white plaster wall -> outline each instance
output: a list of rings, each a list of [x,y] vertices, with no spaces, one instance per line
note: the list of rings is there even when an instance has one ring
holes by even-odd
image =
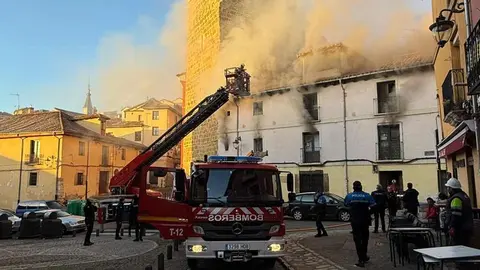
[[[400,124],[401,128],[402,140],[404,144],[404,159],[411,159],[424,157],[424,151],[435,151],[435,144],[434,131],[436,127],[437,104],[435,80],[433,70],[398,75],[343,84],[346,93],[347,111],[347,126],[348,158],[376,160],[377,125],[388,120]],[[253,139],[260,135],[263,139],[263,149],[269,151],[269,156],[264,158],[265,162],[279,163],[286,162],[300,162],[301,158],[302,138],[302,133],[308,131],[308,125],[304,125],[302,98],[303,93],[293,90],[283,94],[266,95],[258,98],[244,99],[239,102],[239,131],[242,141],[239,154],[244,155],[253,149]],[[318,131],[320,135],[321,161],[344,159],[343,106],[343,92],[340,85],[324,87],[309,90],[318,92],[319,120],[312,123]],[[374,115],[374,100],[377,95],[377,82],[395,80],[400,101],[401,113],[393,119]],[[236,106],[231,102],[222,108],[220,120],[220,137],[226,133],[229,139],[229,150],[225,151],[223,139],[219,141],[219,155],[235,155],[236,151],[232,144],[236,136]],[[253,103],[255,99],[263,102],[263,115],[253,116]],[[226,116],[228,110],[230,115]]]

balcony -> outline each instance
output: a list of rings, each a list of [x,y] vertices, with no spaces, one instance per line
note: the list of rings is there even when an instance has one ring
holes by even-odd
[[[34,165],[39,165],[43,164],[43,155],[35,154],[26,154],[24,157],[24,164],[33,166]]]
[[[403,160],[404,158],[404,148],[403,141],[384,141],[380,143],[376,143],[376,160],[379,161],[386,161]]]
[[[380,98],[374,98],[374,114],[377,115],[399,114],[400,110],[399,98],[395,96],[391,96],[393,97],[389,97],[378,99]]]
[[[469,113],[469,109],[468,103],[466,99],[466,85],[464,78],[464,69],[451,69],[448,73],[442,85],[444,122],[445,122],[455,127],[463,121],[471,118],[471,114]]]
[[[320,161],[320,147],[316,147],[312,149],[312,148],[307,149],[301,148],[301,162],[304,163],[319,163]]]
[[[474,28],[471,33],[465,44],[466,60],[466,65],[468,77],[467,76],[468,88],[468,95],[476,95],[480,94],[480,20]]]

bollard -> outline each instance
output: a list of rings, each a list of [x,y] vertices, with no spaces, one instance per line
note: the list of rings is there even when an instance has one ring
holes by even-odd
[[[152,270],[153,269],[152,266],[148,265],[150,266],[146,266],[145,269],[146,270]]]
[[[167,248],[167,260],[171,260],[173,256],[172,251],[172,245],[168,245]]]
[[[96,236],[98,237],[100,233],[100,230],[98,229],[96,229]]]
[[[174,247],[173,245],[174,251],[179,251],[179,241],[178,240],[174,240]]]
[[[164,254],[162,253],[161,252],[158,256],[158,270],[165,270],[164,259]]]
[[[120,233],[121,236],[124,236],[124,230],[125,229],[121,228]]]

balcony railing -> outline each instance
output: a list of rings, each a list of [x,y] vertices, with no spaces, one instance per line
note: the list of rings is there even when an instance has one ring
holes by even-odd
[[[464,69],[453,69],[448,72],[442,85],[443,103],[444,121],[449,124],[453,126],[457,126],[460,122],[469,118],[470,117],[467,113],[465,105],[466,99],[466,88],[467,84],[464,78]]]
[[[300,149],[301,153],[301,162],[304,163],[319,163],[320,161],[320,147],[316,147],[314,148],[307,148],[309,149],[302,148]]]
[[[377,115],[396,114],[400,112],[400,109],[399,98],[395,96],[391,96],[393,97],[381,98],[374,98],[374,114]]]
[[[379,161],[404,160],[404,152],[403,141],[382,141],[384,142],[376,143],[376,160]]]
[[[473,29],[470,35],[465,44],[466,59],[466,63],[468,78],[467,76],[468,86],[468,94],[473,95],[480,94],[480,20]]]
[[[41,165],[43,162],[43,155],[35,154],[26,154],[24,157],[24,163],[28,165]]]

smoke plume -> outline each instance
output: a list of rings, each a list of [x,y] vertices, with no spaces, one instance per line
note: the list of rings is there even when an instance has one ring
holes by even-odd
[[[238,20],[222,41],[220,54],[216,67],[211,70],[211,74],[203,77],[202,89],[216,89],[216,86],[223,84],[222,70],[227,67],[234,66],[244,63],[252,77],[252,91],[295,85],[302,82],[302,74],[326,74],[321,70],[335,70],[328,74],[339,75],[375,69],[391,63],[395,56],[412,53],[430,58],[434,51],[434,43],[427,29],[432,17],[429,13],[423,14],[416,14],[413,6],[414,0],[327,0],[320,1],[310,0],[299,1],[282,0],[246,0],[243,11],[246,19]],[[316,55],[318,56],[307,65],[296,57],[303,54],[311,58]],[[324,50],[319,53],[317,49],[339,43],[343,44],[333,49]],[[310,77],[311,81],[319,78]]]
[[[105,37],[99,47],[99,59],[97,80],[97,85],[93,85],[93,91],[99,99],[95,101],[102,110],[115,110],[125,105],[133,105],[144,101],[148,97],[174,99],[181,96],[181,85],[175,75],[185,70],[186,31],[186,0],[181,0],[173,3],[165,21],[163,28],[157,31],[157,41],[153,44],[137,44],[133,36],[126,34],[116,34]],[[148,18],[140,18],[140,30],[148,30],[149,26]]]

